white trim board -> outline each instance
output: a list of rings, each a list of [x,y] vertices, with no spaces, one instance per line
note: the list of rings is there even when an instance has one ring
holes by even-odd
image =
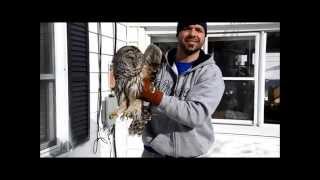
[[[259,136],[278,137],[280,138],[280,125],[278,124],[263,124],[263,125],[258,127],[256,126],[237,125],[231,124],[219,124],[213,123],[214,133],[223,134],[233,134],[244,135]]]

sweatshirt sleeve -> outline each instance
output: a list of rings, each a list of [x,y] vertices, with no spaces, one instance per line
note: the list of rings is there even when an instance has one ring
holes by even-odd
[[[202,73],[191,89],[185,100],[181,100],[177,97],[173,96],[164,95],[160,104],[158,107],[158,111],[165,113],[169,118],[178,122],[184,125],[192,128],[203,123],[206,119],[211,118],[211,116],[214,112],[219,104],[224,92],[225,86],[220,69],[215,65],[207,67]]]

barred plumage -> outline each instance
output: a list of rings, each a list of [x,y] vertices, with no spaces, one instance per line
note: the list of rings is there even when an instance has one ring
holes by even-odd
[[[122,114],[122,117],[132,118],[132,122],[129,128],[129,134],[136,134],[141,135],[145,126],[151,119],[150,105],[146,107],[143,106],[143,102],[139,99],[136,98],[141,94],[143,86],[143,79],[148,78],[154,81],[157,72],[162,62],[162,54],[161,49],[151,43],[146,50],[143,55],[137,47],[133,46],[125,46],[119,49],[115,55],[112,62],[113,64],[113,71],[115,79],[115,94],[118,101],[119,107],[112,115],[116,117]]]

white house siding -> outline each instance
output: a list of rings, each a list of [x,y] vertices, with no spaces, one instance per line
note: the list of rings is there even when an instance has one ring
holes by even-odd
[[[89,22],[89,46],[90,80],[90,140],[87,142],[74,148],[69,152],[65,154],[61,155],[61,157],[110,157],[111,144],[106,144],[100,141],[97,149],[97,153],[93,153],[94,142],[97,137],[97,121],[98,103],[99,72],[98,55],[98,23],[93,22]],[[102,45],[101,70],[101,80],[102,102],[110,93],[109,81],[108,74],[110,65],[113,57],[114,45],[114,23],[108,22],[102,22],[101,25]],[[127,45],[127,27],[125,23],[117,23],[117,50],[123,46]],[[102,131],[101,135],[107,139],[106,133]],[[119,139],[119,144],[125,140]],[[124,148],[120,147],[118,151],[120,151]],[[120,146],[127,145],[125,144]]]
[[[280,79],[280,53],[266,53],[266,74],[265,78],[270,80],[271,79]]]
[[[94,142],[97,137],[97,114],[99,78],[98,49],[98,23],[93,22],[89,22],[89,46],[90,80],[90,140],[87,142],[74,148],[69,152],[60,156],[63,157],[110,157],[111,148],[112,144],[106,144],[99,140],[99,145],[96,153],[93,152]],[[109,69],[113,56],[114,44],[114,23],[104,22],[101,25],[102,42],[101,73],[101,78],[102,102],[110,94],[109,79],[108,77]],[[125,121],[117,120],[116,125],[116,133],[117,157],[137,157],[142,153],[143,147],[141,137],[135,136],[128,137],[128,126],[130,125],[130,121]],[[128,29],[127,23],[117,23],[117,39],[116,50],[126,45],[133,45],[138,47],[143,52],[150,43],[150,37],[145,32],[145,28],[135,27],[129,27]],[[101,135],[106,134],[102,131]],[[111,157],[113,157],[112,153]]]

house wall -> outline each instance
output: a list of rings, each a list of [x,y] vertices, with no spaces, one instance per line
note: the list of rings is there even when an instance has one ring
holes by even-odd
[[[74,148],[69,152],[61,155],[60,157],[113,157],[112,144],[107,144],[99,140],[99,142],[96,154],[93,152],[94,144],[97,137],[97,127],[98,99],[99,75],[98,52],[98,23],[90,22],[89,25],[89,46],[90,80],[90,140]],[[114,42],[115,35],[114,30],[114,23],[105,22],[101,24],[102,43],[101,72],[101,79],[102,105],[110,93],[110,66],[113,58]],[[116,127],[116,143],[117,157],[127,157],[128,154],[139,154],[143,151],[141,137],[136,136],[132,137],[128,137],[127,129],[130,124],[130,121],[122,121],[117,118]],[[116,50],[126,45],[133,45],[138,47],[143,53],[151,39],[146,37],[145,32],[143,28],[135,27],[127,28],[126,23],[117,23],[117,39]],[[101,136],[108,140],[106,131],[101,130]],[[140,148],[139,152],[137,152],[137,144]],[[134,146],[135,148],[130,151],[130,147]],[[99,121],[100,128],[102,128],[101,122]],[[112,136],[110,140],[112,141]]]
[[[280,79],[280,53],[266,53],[266,68],[265,66],[266,72],[266,79]]]

